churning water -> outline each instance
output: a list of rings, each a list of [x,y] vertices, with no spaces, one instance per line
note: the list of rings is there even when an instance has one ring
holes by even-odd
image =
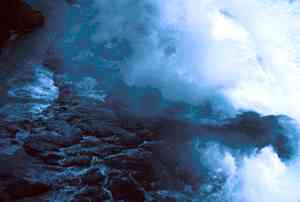
[[[54,30],[61,15],[66,19],[63,31],[49,34],[54,40],[47,42],[53,55],[64,58],[63,68],[76,74],[81,74],[89,69],[119,69],[123,79],[128,85],[145,87],[149,86],[158,89],[166,99],[185,102],[194,105],[204,102],[210,102],[223,113],[232,115],[243,111],[252,110],[265,115],[275,115],[284,114],[297,121],[284,123],[292,129],[287,134],[296,133],[300,119],[300,63],[300,5],[299,1],[277,0],[111,0],[79,1],[56,15],[49,31]],[[297,154],[289,162],[283,162],[278,156],[271,146],[255,151],[250,155],[234,154],[220,143],[207,146],[202,158],[213,159],[212,163],[207,166],[216,173],[220,173],[226,177],[221,189],[209,197],[200,201],[233,202],[296,202],[300,200],[300,159]],[[34,75],[41,75],[31,83],[9,91],[11,96],[28,96],[29,89],[31,98],[55,99],[57,95],[55,86],[43,86],[44,82],[51,83],[51,72],[37,68]],[[95,85],[97,80],[87,79]],[[210,189],[214,182],[205,187]]]
[[[208,100],[224,108],[224,114],[227,110],[253,110],[263,114],[285,114],[300,122],[300,110],[299,106],[300,96],[300,5],[298,1],[276,0],[171,0],[167,1],[155,0],[136,1],[132,0],[122,1],[113,1],[103,0],[94,3],[100,9],[95,19],[99,24],[98,30],[93,37],[94,42],[107,40],[111,37],[122,38],[132,45],[133,53],[123,70],[124,77],[129,85],[150,86],[160,89],[161,93],[166,97],[173,100],[182,100],[193,104]],[[300,198],[300,194],[297,190],[300,185],[299,160],[298,156],[289,162],[282,162],[270,146],[247,156],[239,155],[233,155],[225,149],[219,151],[218,147],[213,147],[206,150],[209,157],[216,156],[215,164],[211,165],[211,169],[219,169],[227,176],[225,186],[210,201],[255,202],[297,202]]]

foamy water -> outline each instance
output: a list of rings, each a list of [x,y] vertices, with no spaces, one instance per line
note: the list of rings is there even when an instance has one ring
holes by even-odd
[[[63,34],[48,33],[44,31],[42,39],[53,46],[57,55],[64,57],[68,70],[77,67],[73,71],[81,75],[88,68],[94,66],[109,67],[118,66],[126,83],[133,86],[149,86],[159,89],[163,96],[168,99],[187,102],[193,104],[209,101],[224,112],[252,110],[265,114],[284,114],[296,119],[297,123],[286,123],[286,128],[291,124],[289,133],[294,133],[300,120],[300,108],[298,104],[300,97],[300,1],[276,0],[154,0],[115,0],[94,0],[93,4],[79,0],[65,15],[60,15],[48,26],[55,29],[60,16],[64,16],[67,22]],[[297,154],[290,162],[283,162],[270,146],[254,151],[250,155],[236,154],[225,148],[221,152],[218,147],[210,147],[202,155],[214,160],[208,166],[211,170],[226,176],[225,184],[215,198],[215,202],[296,202],[300,201],[300,194],[298,190],[300,186],[300,159]],[[11,97],[54,101],[58,94],[50,71],[39,68],[31,75],[38,75],[29,84],[27,77],[21,86],[14,86],[23,80],[14,82],[9,92]],[[76,85],[78,95],[104,101],[106,96],[99,87],[99,82],[93,78],[81,78]],[[19,105],[22,112],[24,107],[41,111],[44,107]],[[47,51],[38,51],[38,59],[42,54]],[[15,106],[11,111],[18,111]],[[3,111],[10,111],[7,107]],[[60,39],[51,41],[56,37]]]
[[[298,106],[300,84],[299,55],[300,45],[299,6],[297,2],[291,4],[286,1],[234,1],[226,0],[221,2],[210,0],[205,1],[189,0],[184,2],[173,0],[166,3],[159,2],[155,3],[159,10],[158,19],[154,21],[145,40],[148,44],[139,46],[139,52],[130,68],[131,72],[127,80],[132,83],[144,85],[148,83],[156,86],[162,90],[166,96],[192,102],[203,98],[207,93],[209,97],[214,93],[224,95],[238,109],[251,109],[267,114],[286,114],[300,120],[300,110]],[[169,86],[174,86],[171,90]]]
[[[265,114],[284,114],[300,121],[300,109],[299,105],[300,97],[300,5],[298,1],[278,0],[196,0],[142,1],[138,2],[128,0],[120,2],[101,1],[94,4],[106,10],[100,11],[96,19],[102,25],[101,32],[96,33],[93,40],[98,41],[112,36],[125,38],[133,44],[134,54],[128,62],[128,66],[123,69],[124,77],[128,84],[140,86],[151,86],[159,89],[165,97],[175,100],[181,100],[192,103],[198,103],[204,100],[210,100],[220,105],[225,102],[229,102],[236,110],[253,110]],[[219,157],[224,164],[223,168],[228,177],[221,195],[221,201],[244,202],[296,202],[300,200],[300,194],[298,190],[300,186],[300,166],[298,156],[291,162],[282,162],[271,147],[267,147],[248,156],[235,156],[229,152]]]

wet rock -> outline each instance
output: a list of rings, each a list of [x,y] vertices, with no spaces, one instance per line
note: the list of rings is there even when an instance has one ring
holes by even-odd
[[[16,133],[16,138],[19,142],[23,142],[27,139],[30,134],[29,132],[25,131],[21,131]]]
[[[99,157],[103,158],[110,155],[118,153],[120,153],[124,148],[121,146],[116,145],[112,144],[104,144],[102,143],[98,145],[91,147],[83,147],[80,145],[75,145],[67,148],[63,148],[62,151],[66,154],[70,156],[82,156]]]
[[[105,177],[104,175],[98,167],[94,166],[84,171],[83,172],[81,175],[81,182],[86,185],[92,186],[99,185],[103,182],[104,182]]]
[[[150,193],[149,202],[158,202],[156,201],[163,202],[176,202],[180,201],[181,202],[190,202],[195,201],[199,202],[197,200],[193,200],[184,195],[184,194],[176,192],[161,191]]]
[[[53,57],[49,57],[44,60],[43,63],[44,66],[49,68],[55,70],[62,66],[63,62],[63,58],[59,57],[51,56]]]
[[[73,196],[73,199],[71,199],[71,202],[93,202],[108,201],[112,201],[109,193],[106,192],[106,190],[102,189],[99,187],[89,187],[87,186],[83,188],[77,193]]]
[[[81,180],[77,172],[72,172],[71,170],[67,170],[64,168],[61,172],[52,178],[51,184],[54,190],[55,189],[62,189],[66,186],[76,187],[80,187],[82,185]]]
[[[145,189],[152,189],[152,184],[151,184],[155,179],[154,166],[158,163],[154,162],[157,161],[152,158],[152,153],[138,149],[133,149],[125,151],[124,151],[119,154],[109,156],[104,159],[104,163],[108,166],[114,169],[120,169],[121,171],[128,172],[140,183]],[[114,173],[110,173],[110,175],[115,175]]]
[[[118,201],[138,202],[146,200],[145,199],[145,192],[143,189],[134,178],[129,175],[125,176],[117,177],[113,177],[109,182],[108,187],[111,191],[114,199]]]
[[[17,124],[13,123],[9,123],[11,124],[7,124],[6,127],[7,132],[9,133],[12,138],[15,138],[16,136],[16,134],[20,129]]]
[[[112,127],[105,132],[113,134],[112,135],[112,136],[105,138],[103,138],[103,141],[119,145],[123,145],[128,147],[137,146],[141,141],[138,136],[134,133],[128,131],[124,129],[116,127]]]
[[[10,37],[12,32],[22,35],[25,33],[31,32],[44,24],[44,18],[42,14],[38,11],[34,9],[27,3],[21,0],[2,0],[0,6],[0,43],[0,47],[3,47]]]
[[[156,152],[158,152],[160,148],[162,148],[164,146],[164,142],[162,141],[144,141],[143,143],[139,145],[139,148],[141,148],[147,151]]]
[[[77,0],[66,0],[67,3],[71,5],[75,4]]]
[[[12,202],[12,200],[8,194],[4,192],[0,192],[0,201],[3,202]]]
[[[129,149],[118,154],[107,156],[104,160],[105,163],[113,168],[124,169],[142,170],[147,169],[152,166],[151,165],[152,157],[152,153],[150,152],[144,151],[140,149]]]
[[[10,181],[4,190],[4,192],[8,194],[11,199],[20,199],[22,198],[35,196],[50,191],[50,186],[46,184],[39,182],[31,181],[27,179],[15,179],[11,181]]]
[[[55,119],[47,122],[47,127],[49,131],[54,131],[66,139],[72,139],[73,142],[77,137],[77,141],[79,139],[80,135],[79,135],[81,131],[80,130],[80,129],[71,125],[67,122],[63,120]],[[71,145],[75,143],[71,142],[69,144]]]
[[[35,29],[43,25],[45,20],[41,12],[32,8],[30,5],[24,2],[20,1],[17,2],[20,2],[16,4],[16,20],[14,28],[15,29],[17,33],[21,34],[31,32]]]
[[[61,161],[61,164],[65,167],[71,167],[75,166],[82,167],[89,167],[91,163],[92,159],[92,157],[86,156],[76,156],[74,157],[69,157]]]
[[[60,165],[60,160],[64,159],[64,156],[61,154],[57,152],[47,152],[41,155],[41,159],[44,160],[45,163],[51,165]]]
[[[146,129],[141,129],[143,130],[139,130],[138,133],[139,136],[142,140],[147,141],[159,140],[160,138],[160,133]]]
[[[49,151],[58,151],[59,147],[60,146],[51,142],[46,140],[48,139],[43,136],[38,135],[36,136],[29,136],[25,141],[23,146],[26,152],[31,155],[34,156],[42,156],[43,153]]]
[[[80,142],[81,146],[84,147],[94,147],[100,145],[102,142],[97,138],[93,136],[85,136],[85,138],[84,136]]]
[[[26,142],[27,146],[29,144],[40,143],[45,145],[49,144],[50,145],[56,145],[56,147],[66,147],[71,146],[80,142],[81,137],[80,136],[78,133],[74,133],[74,134],[71,133],[67,135],[58,134],[57,132],[49,131],[44,131],[40,133],[32,135],[27,138]]]

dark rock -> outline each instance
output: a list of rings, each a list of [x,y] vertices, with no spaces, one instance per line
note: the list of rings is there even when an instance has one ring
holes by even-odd
[[[44,18],[41,12],[34,9],[28,4],[24,2],[20,1],[19,2],[16,7],[16,20],[14,28],[15,29],[17,33],[21,34],[31,32],[35,29],[43,25],[44,23]]]
[[[16,139],[20,142],[24,142],[28,137],[30,135],[29,132],[23,131],[19,131],[21,132],[17,132],[16,135]]]
[[[30,32],[43,25],[44,23],[44,18],[42,14],[38,11],[34,9],[26,3],[21,0],[2,0],[0,8],[0,47],[3,47],[10,37],[12,31],[20,35]]]
[[[83,172],[80,177],[83,184],[91,186],[98,185],[99,185],[104,181],[105,177],[99,168],[95,167],[91,167]]]
[[[71,5],[75,4],[77,0],[66,0],[67,3]]]
[[[46,58],[43,62],[43,65],[54,70],[55,70],[60,67],[62,66],[63,62],[63,58],[59,57],[56,57],[52,56],[54,57],[50,57]]]
[[[12,138],[15,138],[16,136],[16,134],[20,129],[17,124],[9,123],[11,124],[6,125],[6,129]]]
[[[143,189],[134,178],[129,175],[125,176],[117,177],[112,177],[109,182],[108,187],[111,191],[114,199],[118,201],[139,202],[145,201],[145,192]]]
[[[93,136],[87,136],[83,137],[83,138],[80,143],[82,147],[93,147],[97,146],[101,144],[101,141],[97,138]]]
[[[114,168],[123,169],[143,170],[149,169],[151,167],[152,157],[152,153],[150,152],[144,151],[140,149],[131,149],[129,150],[123,151],[122,153],[108,156],[104,159],[104,162],[108,165]]]
[[[140,149],[132,149],[123,152],[119,154],[109,156],[104,159],[104,163],[108,166],[114,169],[119,169],[123,171],[130,172],[133,177],[147,190],[152,189],[152,185],[151,184],[155,178],[154,168],[157,164],[156,160],[152,158],[152,153],[147,151],[144,151]],[[113,173],[109,175],[114,175]]]
[[[63,172],[61,172],[55,176],[53,178],[51,182],[53,189],[62,189],[66,186],[79,187],[82,185],[81,179],[80,178],[76,172],[72,172],[68,170],[64,169]]]
[[[98,145],[93,147],[81,147],[81,145],[75,145],[70,147],[64,148],[61,150],[66,154],[70,156],[82,156],[99,157],[103,158],[113,154],[116,154],[121,152],[123,148],[124,147],[112,144],[104,144],[102,143]]]
[[[182,194],[183,193],[173,192],[163,191],[159,191],[157,192],[151,193],[149,198],[149,202],[179,202],[177,201],[184,202],[190,202],[195,201]]]
[[[141,148],[148,151],[154,152],[158,152],[160,149],[161,148],[164,146],[164,142],[162,141],[144,141],[140,146],[139,144],[139,148]]]
[[[3,191],[9,195],[11,199],[20,199],[22,198],[35,196],[50,191],[50,186],[46,184],[40,182],[30,181],[26,179],[15,179],[9,183]]]
[[[69,124],[67,121],[54,119],[55,120],[48,121],[47,123],[47,127],[50,131],[54,131],[65,137],[69,137],[80,134],[80,129]]]
[[[60,160],[61,160],[65,157],[63,155],[57,152],[53,152],[49,151],[51,152],[47,152],[41,155],[41,159],[44,160],[45,163],[51,165],[60,165],[59,159]]]
[[[65,167],[71,167],[75,166],[82,167],[89,167],[92,160],[92,157],[86,156],[76,156],[74,157],[70,157],[65,159],[61,161],[61,164]]]
[[[99,187],[91,187],[85,186],[87,187],[82,188],[79,192],[74,195],[72,200],[70,201],[73,202],[93,202],[108,201],[112,201],[110,194],[108,191]]]
[[[36,135],[38,136],[29,136],[25,141],[23,146],[24,148],[27,153],[33,156],[42,156],[43,153],[49,151],[58,151],[59,147],[59,145],[55,144],[52,142],[46,141],[44,138],[44,136],[40,136]]]
[[[8,194],[4,192],[0,192],[0,201],[3,202],[12,202],[12,200]]]
[[[52,150],[56,149],[60,147],[67,147],[80,142],[81,137],[80,136],[78,133],[65,135],[66,136],[50,131],[44,131],[37,135],[32,135],[27,138],[25,142],[26,146],[30,147],[34,147],[32,146],[35,145],[38,151],[43,151]],[[41,145],[45,146],[44,149],[39,146],[39,144],[43,144]]]
[[[146,141],[148,141],[159,140],[160,138],[160,133],[153,131],[145,129],[140,131],[139,130],[138,134],[140,138]]]
[[[115,127],[109,128],[106,132],[110,133],[113,135],[105,138],[103,138],[103,141],[114,144],[128,146],[128,147],[133,146],[137,146],[141,141],[138,136],[134,133],[128,131],[122,128]]]

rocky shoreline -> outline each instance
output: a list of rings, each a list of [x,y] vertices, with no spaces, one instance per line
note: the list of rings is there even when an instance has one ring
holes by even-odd
[[[297,135],[287,131],[285,125],[291,121],[288,117],[280,116],[263,116],[254,112],[245,112],[229,119],[209,121],[209,106],[202,106],[204,120],[193,122],[180,115],[189,111],[190,105],[182,103],[173,103],[159,113],[154,113],[156,105],[163,99],[159,92],[153,89],[148,92],[144,89],[144,97],[138,98],[144,111],[140,113],[133,112],[136,103],[131,103],[130,87],[121,81],[111,88],[104,101],[78,95],[73,85],[65,81],[63,76],[58,71],[60,63],[55,58],[42,61],[45,68],[49,68],[54,78],[54,85],[58,90],[58,96],[38,117],[27,115],[21,119],[6,119],[0,112],[0,202],[99,202],[103,201],[112,202],[196,202],[204,201],[209,202],[222,201],[222,190],[226,177],[221,174],[217,174],[205,167],[205,162],[201,162],[199,148],[210,142],[220,142],[235,152],[246,153],[255,149],[271,145],[283,160],[288,160],[295,154],[298,147]],[[11,29],[22,35],[32,30],[16,19],[12,24],[20,23],[12,29],[12,25],[2,26],[4,36],[0,36],[0,48],[8,41]],[[31,23],[24,23],[35,29],[42,25],[44,20],[41,14],[30,7],[25,7],[39,16]],[[76,1],[71,0],[67,3],[72,4]],[[10,2],[23,2],[15,0]],[[194,144],[198,141],[199,145]]]
[[[125,106],[115,107],[120,103],[115,103],[113,98],[108,97],[106,102],[96,102],[92,100],[77,97],[70,86],[63,82],[60,77],[56,81],[56,85],[60,90],[59,96],[55,103],[43,112],[42,118],[29,118],[18,121],[7,121],[3,119],[0,123],[0,162],[0,201],[6,202],[15,201],[33,202],[37,201],[70,201],[74,202],[95,201],[126,201],[130,202],[153,201],[198,201],[199,194],[213,196],[214,189],[209,193],[200,193],[201,184],[212,180],[209,176],[193,169],[189,151],[192,138],[190,132],[202,135],[206,133],[221,130],[223,136],[226,129],[229,135],[241,130],[246,137],[256,132],[271,134],[276,121],[276,117],[252,118],[256,114],[245,115],[244,120],[240,117],[223,126],[205,127],[193,126],[186,123],[161,117],[152,118],[136,117],[126,110]],[[288,140],[278,136],[274,141],[274,147],[281,139],[281,154],[286,154],[284,144]],[[253,144],[263,147],[271,138],[266,136],[267,140],[259,143],[257,137],[253,137]],[[212,179],[221,183],[222,179]]]
[[[176,149],[163,138],[159,131],[161,125],[158,121],[138,119],[125,114],[120,117],[114,109],[105,104],[99,104],[91,102],[85,102],[75,97],[66,86],[61,86],[60,96],[55,104],[50,107],[47,111],[43,112],[46,119],[34,120],[29,119],[17,122],[11,122],[1,121],[0,156],[1,161],[0,172],[0,201],[53,201],[57,200],[62,201],[172,201],[191,201],[189,194],[184,194],[186,180],[195,181],[192,177],[185,176],[170,165],[169,158]],[[162,149],[170,152],[162,154]]]

